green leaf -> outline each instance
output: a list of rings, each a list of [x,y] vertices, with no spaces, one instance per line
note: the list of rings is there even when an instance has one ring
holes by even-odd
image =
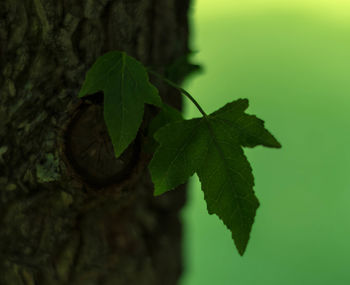
[[[187,181],[199,167],[203,161],[204,157],[203,155],[208,147],[209,135],[206,129],[205,122],[201,119],[194,119],[190,120],[184,120],[168,124],[155,133],[155,138],[160,144],[159,148],[157,149],[149,166],[151,174],[152,180],[155,186],[154,194],[159,195]]]
[[[202,67],[200,65],[191,63],[190,57],[191,57],[194,52],[188,52],[188,53],[179,57],[174,60],[171,65],[166,68],[166,78],[173,82],[177,84],[181,84],[184,80],[184,79],[189,80],[190,76],[201,72],[202,71]]]
[[[147,138],[144,142],[143,149],[152,156],[159,144],[157,142],[154,138],[154,133],[162,127],[172,122],[178,121],[183,119],[181,112],[178,110],[165,103],[162,103],[162,108],[159,112],[151,121],[148,128]]]
[[[135,59],[125,54],[125,52],[113,51],[100,56],[87,73],[85,80],[78,96],[81,97],[101,91],[104,91],[104,118],[114,149],[117,158],[122,153],[135,138],[142,121],[145,103],[161,106],[161,100],[158,94],[158,90],[149,82],[148,76],[146,71],[142,64]]]
[[[212,136],[205,158],[205,162],[197,171],[204,193],[204,197],[206,201],[209,214],[217,214],[232,233],[232,237],[240,254],[243,255],[246,248],[256,211],[259,205],[258,201],[253,192],[254,180],[250,165],[245,156],[239,142],[239,133],[236,129],[225,122],[214,118],[209,119],[210,132]]]
[[[206,117],[170,123],[156,132],[155,137],[160,145],[154,155],[149,167],[155,187],[155,196],[163,193],[183,183],[197,171],[202,186],[209,213],[218,215],[231,232],[237,248],[241,256],[245,251],[254,219],[259,203],[253,191],[254,181],[251,167],[244,154],[242,146],[249,146],[262,145],[270,147],[281,147],[276,139],[264,128],[263,121],[255,117],[244,113],[249,101],[241,99],[228,104],[219,110]]]
[[[254,147],[258,145],[275,148],[281,148],[280,144],[269,131],[265,129],[264,125],[264,121],[260,119],[253,115],[248,115],[243,112],[248,108],[248,99],[239,99],[235,101],[227,104],[210,116],[220,120],[226,121],[229,125],[233,126],[238,130],[239,134],[239,140],[241,145],[245,147]]]
[[[162,107],[160,111],[159,112],[150,123],[149,128],[149,135],[151,136],[160,128],[164,126],[169,123],[181,120],[184,120],[180,111],[165,103],[162,103]]]

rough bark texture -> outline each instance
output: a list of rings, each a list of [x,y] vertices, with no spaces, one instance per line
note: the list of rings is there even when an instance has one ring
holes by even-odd
[[[150,156],[142,150],[146,123],[136,140],[119,161],[108,156],[110,141],[104,130],[101,102],[86,101],[76,98],[86,71],[99,56],[110,50],[124,50],[147,65],[157,66],[159,72],[163,72],[163,67],[187,52],[187,20],[188,0],[0,0],[0,228],[0,285],[39,284],[130,284],[176,284],[181,272],[181,227],[178,214],[185,201],[184,190],[173,191],[158,198],[152,196],[153,187],[146,167]],[[181,100],[176,92],[152,79],[159,89],[162,97],[176,107],[181,108]],[[96,140],[89,159],[84,160],[79,155],[89,147],[83,142]],[[155,110],[150,108],[145,113],[151,116]]]

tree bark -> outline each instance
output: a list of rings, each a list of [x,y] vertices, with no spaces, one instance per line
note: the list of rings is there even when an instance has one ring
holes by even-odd
[[[103,120],[101,94],[94,95],[91,100],[78,100],[77,95],[88,69],[99,56],[111,50],[123,50],[145,64],[157,67],[159,72],[176,59],[188,52],[188,32],[187,13],[190,0],[1,0],[0,5],[0,208],[0,285],[111,284],[176,284],[182,270],[181,245],[181,224],[179,220],[179,212],[185,201],[185,189],[170,192],[157,198],[153,197],[153,188],[147,168],[151,156],[144,150],[148,120],[156,110],[147,106],[143,125],[136,139],[119,160],[110,155],[111,145]],[[152,78],[152,82],[157,86],[163,99],[177,108],[181,108],[181,100],[177,92]]]

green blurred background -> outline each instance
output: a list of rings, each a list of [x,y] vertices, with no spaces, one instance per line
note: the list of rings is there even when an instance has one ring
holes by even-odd
[[[255,178],[255,192],[261,202],[246,253],[241,258],[235,248],[230,233],[217,217],[208,215],[197,177],[191,178],[188,204],[183,213],[185,228],[185,271],[180,285],[281,285],[330,285],[350,285],[350,114],[350,1],[324,0],[221,0],[217,1],[197,0],[192,6],[192,48],[198,51],[192,60],[203,65],[204,72],[188,81],[184,87],[197,99],[208,113],[238,98],[248,98],[250,102],[248,113],[254,114],[266,121],[266,126],[284,146],[281,150],[260,147],[244,150],[252,165]],[[186,101],[186,117],[191,118],[200,114]]]

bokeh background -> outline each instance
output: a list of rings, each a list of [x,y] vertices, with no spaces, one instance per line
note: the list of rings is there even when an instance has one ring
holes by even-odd
[[[350,69],[350,1],[346,0],[196,0],[192,6],[192,48],[197,51],[192,60],[203,65],[205,72],[192,78],[184,86],[209,113],[229,102],[239,98],[248,98],[250,102],[248,113],[255,114],[264,120],[267,127],[284,146],[279,150],[260,147],[244,150],[252,165],[255,178],[255,192],[261,202],[245,255],[241,258],[235,249],[230,233],[217,217],[208,215],[199,182],[196,176],[191,179],[188,204],[183,213],[185,228],[185,271],[180,285],[305,285],[350,285]],[[186,118],[200,115],[187,100],[186,105]]]

